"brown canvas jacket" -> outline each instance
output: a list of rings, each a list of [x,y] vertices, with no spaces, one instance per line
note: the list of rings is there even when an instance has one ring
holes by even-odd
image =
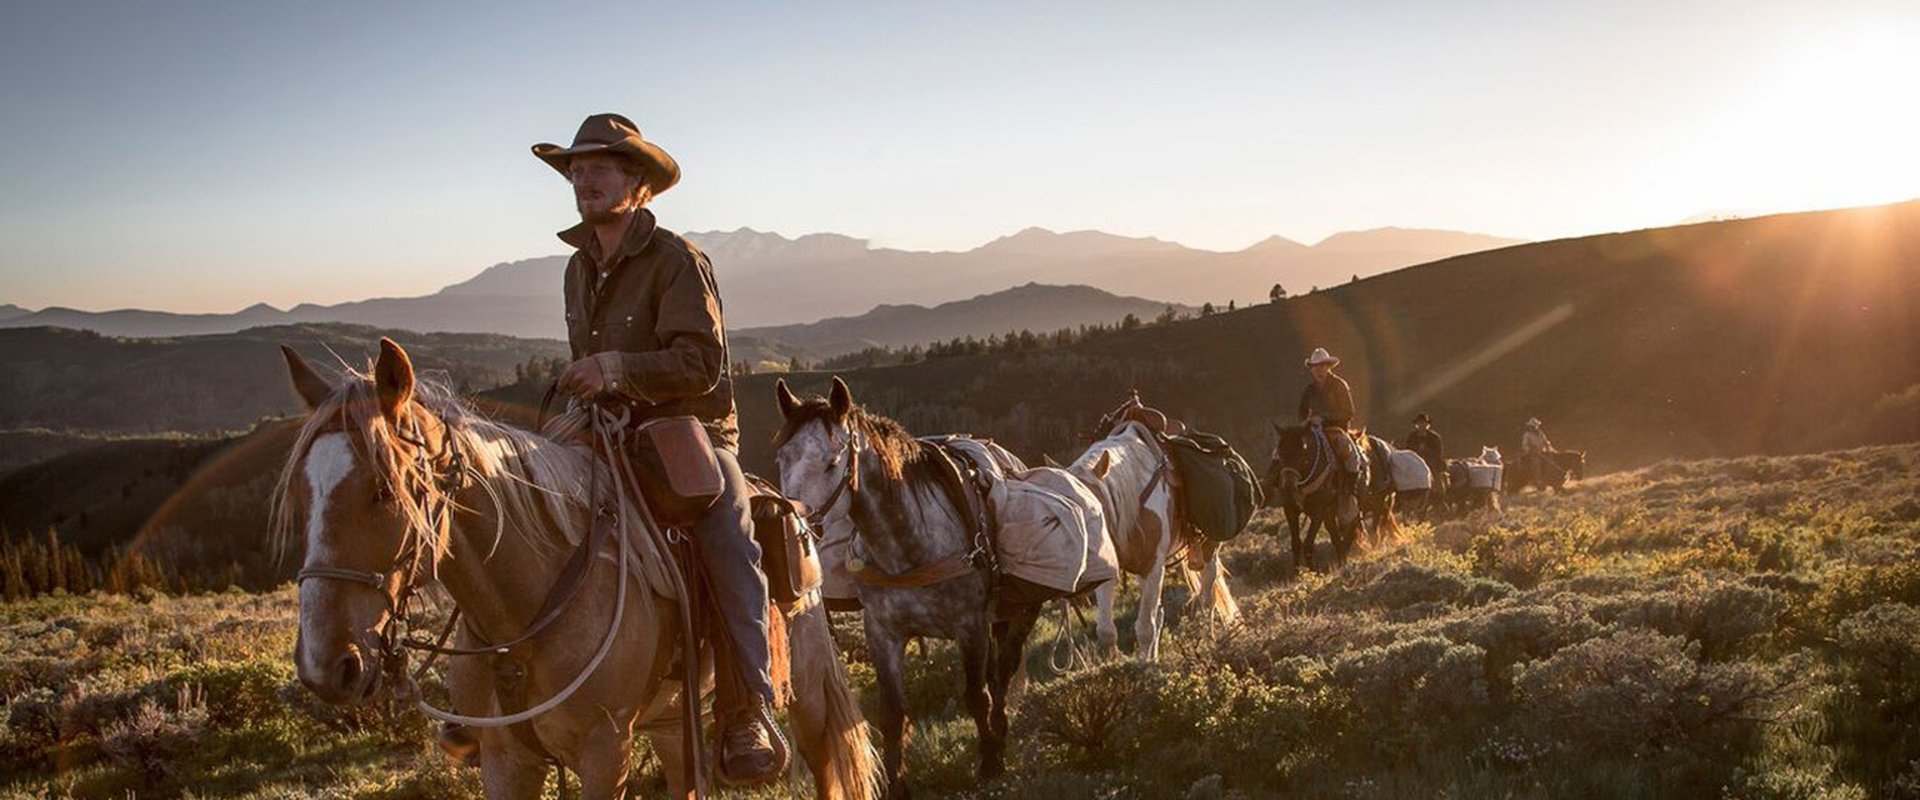
[[[1325,392],[1310,379],[1302,394],[1299,405],[1299,414],[1303,420],[1316,413],[1327,423],[1343,427],[1351,423],[1354,413],[1354,407],[1349,386],[1339,375],[1330,375]]]
[[[634,408],[636,421],[687,414],[702,420],[715,446],[738,452],[738,426],[720,298],[708,258],[689,241],[658,227],[652,211],[642,208],[637,214],[617,253],[603,259],[591,226],[584,223],[557,234],[577,250],[566,267],[563,295],[572,358],[596,357],[610,382],[612,391]]]

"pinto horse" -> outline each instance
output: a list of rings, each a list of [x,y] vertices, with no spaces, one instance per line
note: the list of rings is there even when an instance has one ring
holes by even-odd
[[[1152,432],[1141,421],[1122,421],[1066,468],[1097,495],[1110,517],[1106,525],[1122,570],[1142,578],[1139,611],[1135,624],[1135,657],[1148,662],[1157,658],[1163,625],[1162,596],[1166,569],[1184,544],[1185,558],[1178,563],[1195,599],[1208,598],[1210,611],[1223,621],[1232,621],[1239,611],[1225,580],[1225,570],[1218,555],[1218,543],[1201,536],[1179,537],[1180,524],[1173,512],[1172,463]],[[1097,634],[1103,652],[1117,652],[1117,630],[1114,620],[1114,602],[1119,588],[1111,581],[1094,590],[1098,609]]]
[[[966,499],[962,480],[933,443],[913,437],[899,423],[856,406],[848,386],[835,376],[828,398],[800,399],[780,380],[775,391],[784,422],[774,442],[783,490],[810,508],[817,528],[824,531],[852,530],[853,553],[847,560],[863,610],[863,625],[878,684],[883,767],[888,798],[910,797],[904,763],[907,723],[904,647],[911,636],[955,640],[965,669],[964,700],[978,730],[979,778],[990,779],[1005,773],[1008,689],[1038,617],[1039,603],[1008,603],[996,597],[997,583],[1014,580],[990,570],[993,548],[982,512]]]
[[[1314,569],[1314,543],[1320,529],[1325,526],[1333,545],[1336,562],[1344,562],[1357,538],[1362,522],[1359,505],[1352,496],[1342,497],[1336,489],[1337,456],[1303,425],[1286,426],[1275,424],[1276,443],[1265,481],[1267,506],[1281,508],[1288,526],[1294,568]],[[1303,535],[1300,519],[1304,514],[1308,523]]]
[[[276,486],[275,525],[283,550],[303,541],[305,560],[299,574],[299,631],[293,655],[300,681],[325,703],[363,704],[389,685],[415,693],[405,670],[405,615],[413,593],[436,581],[453,600],[461,617],[447,671],[452,712],[419,703],[424,713],[477,730],[477,757],[489,799],[538,798],[551,764],[577,774],[584,798],[625,798],[635,731],[647,734],[664,765],[670,795],[694,797],[706,780],[685,767],[692,756],[680,723],[684,683],[671,665],[687,653],[676,601],[657,589],[676,583],[657,531],[641,513],[641,531],[603,521],[610,515],[589,496],[616,478],[586,450],[476,416],[439,381],[417,378],[404,349],[384,338],[372,373],[331,384],[290,348],[282,348],[295,388],[310,410]],[[821,607],[817,605],[789,621],[793,728],[820,797],[867,799],[876,793],[873,751]],[[448,735],[442,746],[472,757],[473,740]],[[555,595],[553,587],[569,584],[578,590]]]

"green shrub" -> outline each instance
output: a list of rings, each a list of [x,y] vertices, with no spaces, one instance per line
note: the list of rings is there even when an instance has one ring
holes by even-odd
[[[1513,593],[1513,587],[1503,583],[1461,574],[1440,566],[1401,560],[1383,560],[1349,567],[1316,594],[1326,608],[1341,610],[1377,609],[1388,612],[1412,612],[1394,615],[1398,618],[1418,618],[1448,611],[1454,606],[1480,606]]]
[[[295,683],[292,665],[280,660],[255,659],[241,662],[206,662],[175,670],[164,679],[167,686],[180,690],[191,690],[213,699],[208,710],[209,720],[214,726],[225,729],[267,726],[283,720],[289,711],[288,705],[282,698],[283,691]]]
[[[1745,767],[1735,769],[1731,778],[1722,789],[1723,800],[1866,800],[1868,794],[1860,786],[1844,783],[1836,784],[1832,775],[1826,771],[1817,771],[1787,766],[1778,766],[1760,771],[1751,771]]]
[[[1601,531],[1598,519],[1583,516],[1562,527],[1530,526],[1513,529],[1491,529],[1476,537],[1468,548],[1475,574],[1496,579],[1520,588],[1532,588],[1547,580],[1570,577],[1593,567],[1592,553]]]
[[[149,784],[164,784],[178,775],[184,759],[199,745],[206,730],[207,709],[203,699],[183,690],[175,709],[168,709],[150,699],[144,700],[130,717],[110,725],[102,738],[102,748],[113,764],[141,776]]]
[[[1150,666],[1131,660],[1103,664],[1031,687],[1019,705],[1014,734],[1021,742],[1029,741],[1056,754],[1055,762],[1082,768],[1116,764],[1116,752],[1124,726],[1139,724],[1157,679]]]
[[[1480,614],[1451,622],[1441,630],[1453,641],[1477,646],[1485,652],[1484,675],[1490,698],[1494,704],[1505,704],[1511,695],[1513,669],[1516,664],[1549,656],[1562,648],[1600,635],[1603,628],[1588,615],[1589,600],[1579,595],[1564,594],[1553,597],[1548,603],[1500,606]]]
[[[1475,645],[1454,643],[1437,636],[1427,636],[1344,654],[1333,663],[1333,679],[1350,696],[1358,719],[1348,735],[1379,752],[1403,752],[1405,748],[1423,749],[1461,738],[1472,738],[1490,708],[1485,676],[1485,651]]]
[[[1521,666],[1515,679],[1515,698],[1527,713],[1521,721],[1539,740],[1568,755],[1590,752],[1618,756],[1641,754],[1676,748],[1712,756],[1717,763],[1729,764],[1728,755],[1752,744],[1751,736],[1774,708],[1791,700],[1794,687],[1789,678],[1808,669],[1803,659],[1788,659],[1770,666],[1750,662],[1700,663],[1698,643],[1640,628],[1625,628],[1606,636],[1572,645],[1543,660]]]
[[[1746,651],[1756,638],[1774,631],[1787,600],[1780,591],[1739,581],[1689,578],[1662,590],[1634,592],[1604,599],[1594,605],[1593,616],[1602,623],[1648,628],[1670,635],[1683,636],[1699,644],[1701,657],[1720,661]]]

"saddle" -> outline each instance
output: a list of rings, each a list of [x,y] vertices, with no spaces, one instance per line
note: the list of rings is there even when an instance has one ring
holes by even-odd
[[[1129,421],[1138,422],[1159,436],[1179,436],[1187,433],[1189,426],[1157,409],[1144,405],[1136,390],[1130,393],[1129,398],[1111,412],[1102,418],[1099,430],[1094,433],[1096,439],[1106,435],[1119,425]]]

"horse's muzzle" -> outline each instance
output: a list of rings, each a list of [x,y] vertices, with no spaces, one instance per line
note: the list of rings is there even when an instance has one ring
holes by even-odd
[[[306,658],[298,658],[300,682],[324,702],[334,705],[361,705],[372,699],[380,689],[383,677],[381,659],[372,651],[357,645],[349,645],[343,654],[310,669]]]

